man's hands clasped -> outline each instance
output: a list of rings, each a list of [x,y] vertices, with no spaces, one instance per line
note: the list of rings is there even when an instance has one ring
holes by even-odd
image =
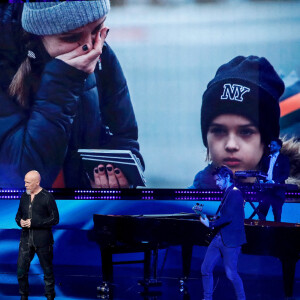
[[[28,228],[32,227],[31,226],[31,219],[29,219],[23,220],[22,218],[20,222],[21,226],[21,227]]]

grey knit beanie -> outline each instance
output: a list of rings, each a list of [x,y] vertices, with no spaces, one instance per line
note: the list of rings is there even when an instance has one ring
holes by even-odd
[[[105,16],[109,12],[110,6],[109,0],[86,1],[74,1],[52,2],[25,2],[22,15],[22,26],[25,31],[37,35],[51,35],[65,33],[95,21]]]

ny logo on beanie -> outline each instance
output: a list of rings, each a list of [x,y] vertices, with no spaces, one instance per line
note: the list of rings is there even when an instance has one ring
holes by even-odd
[[[223,93],[221,97],[222,100],[230,99],[231,100],[235,100],[241,102],[243,101],[243,95],[248,92],[250,92],[250,88],[241,85],[235,84],[225,83],[223,87],[224,88]]]

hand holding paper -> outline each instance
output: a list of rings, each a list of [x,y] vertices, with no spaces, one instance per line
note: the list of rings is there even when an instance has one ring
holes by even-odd
[[[127,188],[131,186],[145,186],[145,179],[143,173],[143,168],[138,158],[129,150],[118,150],[96,149],[79,149],[80,156],[82,157],[83,163],[91,184],[91,187],[96,188]]]
[[[90,181],[92,188],[129,188],[129,184],[127,179],[123,173],[120,169],[116,168],[111,164],[106,165],[106,169],[103,164],[101,164],[94,168],[94,182],[91,178]]]

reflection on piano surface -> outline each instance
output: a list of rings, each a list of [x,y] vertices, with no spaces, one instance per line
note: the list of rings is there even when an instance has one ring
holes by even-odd
[[[144,262],[144,278],[145,282],[150,281],[151,274],[150,265],[151,251],[167,247],[170,245],[181,245],[182,249],[182,275],[186,280],[189,276],[191,263],[193,245],[207,246],[206,239],[206,235],[211,231],[200,223],[196,214],[149,215],[102,215],[94,214],[94,238],[99,245],[101,252],[103,281],[106,283],[113,281],[113,269],[112,254],[117,253],[125,253],[144,252],[146,258],[142,261],[137,262]],[[242,247],[242,252],[248,254],[275,256],[281,260],[283,273],[284,292],[287,297],[291,297],[293,293],[293,284],[296,264],[299,258],[300,250],[300,224],[288,223],[279,223],[263,221],[249,220],[245,220],[245,225],[247,240],[247,244]]]

